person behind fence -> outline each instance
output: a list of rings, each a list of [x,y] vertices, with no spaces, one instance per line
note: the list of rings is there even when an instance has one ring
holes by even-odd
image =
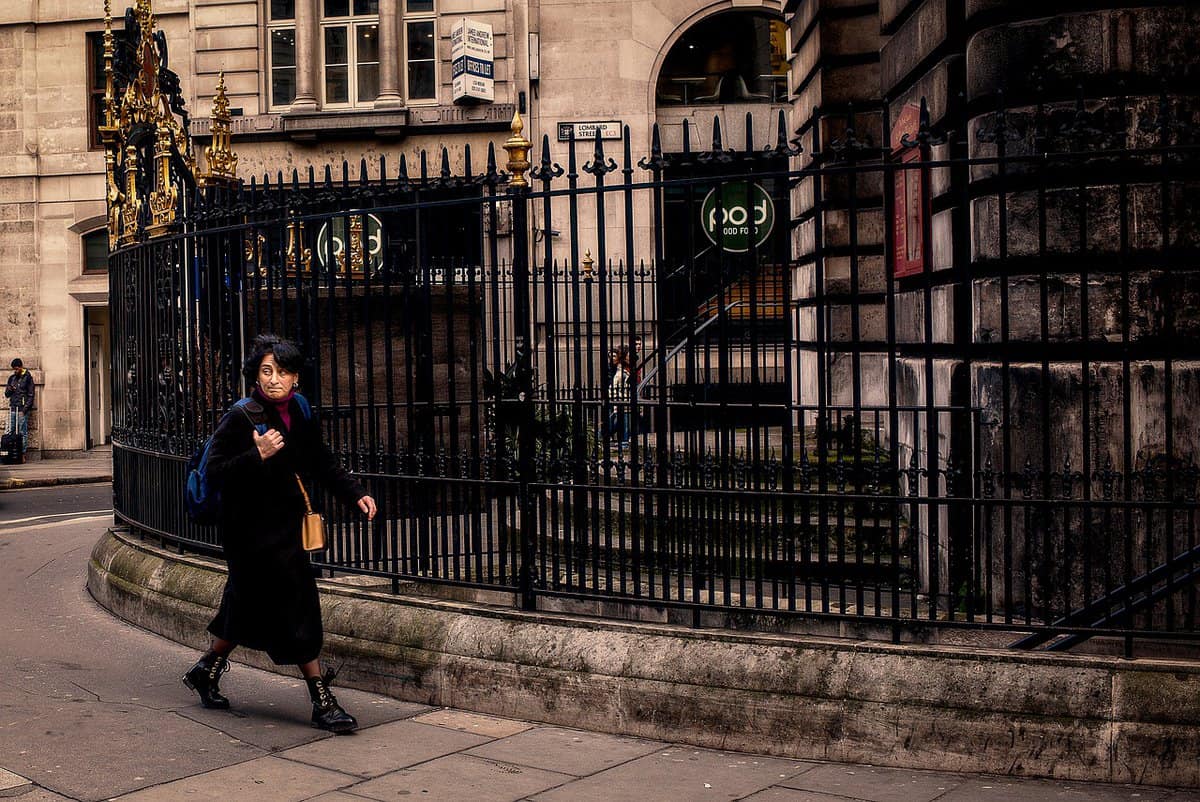
[[[14,358],[11,363],[12,373],[6,383],[5,396],[9,402],[9,419],[7,432],[18,432],[22,438],[22,451],[28,451],[28,414],[32,409],[34,401],[34,381],[31,373],[23,367],[23,361],[19,358]]]
[[[608,420],[607,432],[610,438],[615,438],[621,448],[628,445],[630,434],[630,372],[628,348],[624,346],[611,352],[612,370],[609,386],[609,400],[612,405]]]
[[[276,665],[297,664],[309,688],[314,726],[337,733],[353,732],[358,722],[339,705],[329,688],[332,677],[322,675],[319,659],[324,634],[318,592],[309,557],[302,547],[301,526],[305,512],[304,493],[299,485],[318,477],[341,502],[373,519],[377,509],[374,500],[340,465],[324,443],[319,426],[295,397],[304,357],[293,343],[270,334],[257,337],[242,369],[257,404],[244,408],[261,414],[267,429],[260,435],[251,411],[231,410],[219,424],[213,436],[207,464],[208,478],[221,493],[219,531],[229,572],[220,607],[208,628],[213,637],[210,650],[185,674],[184,683],[198,693],[205,708],[227,709],[231,703],[219,690],[220,675],[228,668],[230,653],[237,645],[264,651]]]

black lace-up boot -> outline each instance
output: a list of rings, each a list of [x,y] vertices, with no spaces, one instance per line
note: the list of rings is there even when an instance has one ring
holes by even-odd
[[[211,709],[229,709],[231,702],[219,692],[219,676],[229,668],[229,661],[226,657],[210,650],[183,677],[184,685],[197,692],[204,707]]]
[[[339,705],[336,698],[330,690],[328,679],[321,677],[311,677],[306,679],[313,705],[312,720],[314,726],[339,734],[348,734],[357,729],[357,721]]]

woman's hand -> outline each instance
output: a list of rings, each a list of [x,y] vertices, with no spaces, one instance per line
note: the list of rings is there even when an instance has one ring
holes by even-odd
[[[360,510],[366,514],[369,521],[374,519],[377,509],[376,504],[373,498],[369,495],[365,495],[358,500],[357,504]]]
[[[277,453],[283,448],[284,442],[282,435],[276,429],[268,429],[265,433],[260,436],[256,429],[253,433],[255,445],[259,452],[262,460],[266,460]]]

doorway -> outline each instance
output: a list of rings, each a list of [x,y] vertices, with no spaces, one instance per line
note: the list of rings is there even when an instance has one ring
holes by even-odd
[[[111,443],[112,416],[111,411],[111,356],[109,326],[109,309],[104,306],[84,306],[85,372],[85,384],[87,401],[85,414],[86,436],[86,448],[90,449]]]

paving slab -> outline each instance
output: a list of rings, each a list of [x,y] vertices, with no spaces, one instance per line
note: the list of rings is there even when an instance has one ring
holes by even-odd
[[[468,749],[488,741],[488,737],[406,720],[402,720],[363,730],[350,736],[335,737],[280,752],[280,757],[306,764],[325,767],[361,778],[369,778]]]
[[[0,768],[0,797],[16,796],[18,794],[22,794],[33,788],[31,781],[24,777],[4,769]]]
[[[233,800],[260,800],[274,802],[300,802],[322,793],[351,785],[357,779],[348,775],[313,766],[299,764],[272,755],[134,792],[115,798],[123,802],[177,802],[183,799],[201,802],[229,802]]]
[[[537,802],[557,802],[561,800],[604,799],[610,802],[644,802],[651,788],[656,799],[739,799],[778,783],[812,767],[812,763],[684,747],[672,747],[628,762],[534,797]]]
[[[231,710],[210,710],[202,707],[194,693],[187,691],[181,683],[168,689],[178,703],[180,691],[190,703],[180,714],[269,751],[278,751],[329,737],[329,733],[315,729],[311,723],[311,703],[306,684],[297,678],[267,674],[259,670],[235,665],[221,680],[221,691],[231,699]],[[379,724],[409,717],[427,710],[427,706],[395,700],[349,689],[334,688],[340,703],[358,719],[360,728],[367,729]]]
[[[742,802],[859,802],[858,798],[775,786],[743,798]]]
[[[1040,802],[1158,802],[1169,799],[1173,802],[1182,802],[1186,799],[1200,800],[1200,792],[1173,794],[1170,789],[1159,789],[1143,786],[1129,786],[1081,782],[1026,780],[1012,780],[1005,778],[974,778],[967,778],[954,789],[939,797],[938,802],[1029,802],[1034,799]]]
[[[943,797],[946,792],[959,786],[965,779],[956,775],[885,767],[853,766],[822,764],[777,784],[792,789],[841,795],[874,802],[929,802]]]
[[[28,709],[4,708],[4,726],[0,726],[0,750],[6,765],[39,785],[76,799],[91,800],[113,796],[263,755],[265,751],[222,732],[171,713],[81,697],[69,701]],[[102,783],[98,783],[93,767],[103,767]],[[85,748],[87,756],[70,757]]]
[[[661,750],[663,743],[633,738],[554,727],[539,727],[468,750],[467,754],[503,762],[579,776],[589,775]]]
[[[501,718],[446,708],[442,708],[413,717],[413,721],[450,728],[479,735],[495,738],[502,738],[526,731],[536,726],[528,722]]]
[[[453,802],[514,802],[546,789],[559,786],[574,779],[569,775],[524,767],[458,753],[407,769],[395,772],[353,787],[352,794],[378,800],[394,800],[399,797],[411,795],[422,800]]]
[[[42,788],[33,788],[33,789],[11,797],[4,797],[7,802],[76,802],[70,798]]]

